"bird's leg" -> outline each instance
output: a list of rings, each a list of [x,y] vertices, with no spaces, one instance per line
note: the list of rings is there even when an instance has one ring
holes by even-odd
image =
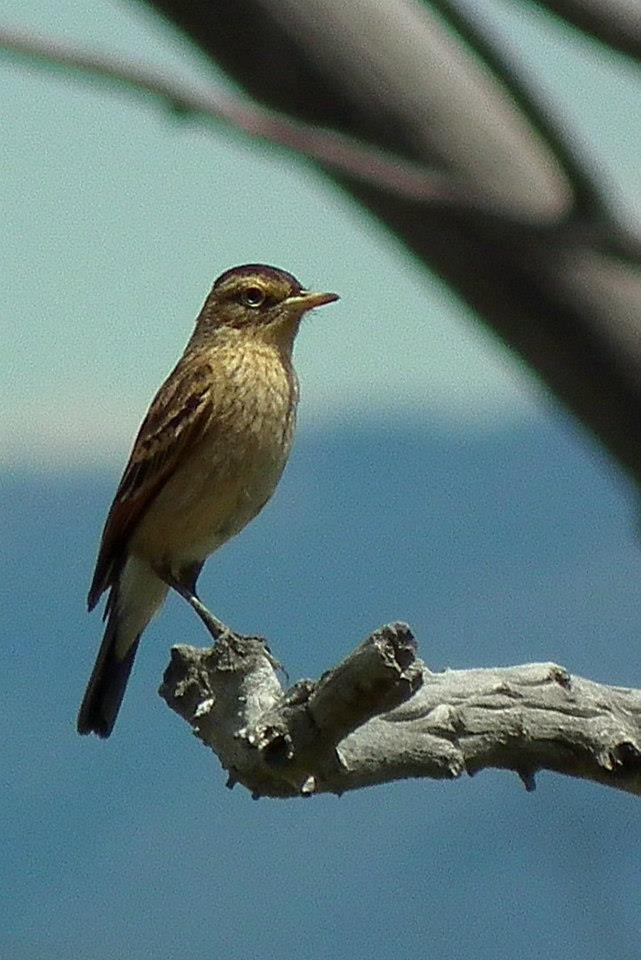
[[[215,641],[223,637],[229,637],[235,635],[234,631],[212,613],[205,605],[196,594],[190,592],[182,588],[178,585],[171,584],[184,599],[189,603],[192,608],[200,618],[204,625]]]
[[[178,593],[182,598],[186,600],[199,617],[210,634],[215,641],[222,637],[236,636],[235,632],[215,616],[198,597],[196,590],[196,582],[202,567],[201,563],[184,569],[179,576],[175,576],[167,569],[156,569],[156,573],[167,585]]]

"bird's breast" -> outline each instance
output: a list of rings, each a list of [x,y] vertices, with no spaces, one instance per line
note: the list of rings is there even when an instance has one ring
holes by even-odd
[[[173,564],[203,559],[243,528],[260,510],[272,495],[287,461],[293,437],[298,390],[294,370],[271,351],[256,349],[250,353],[235,352],[221,364],[220,356],[212,366],[212,414],[202,436],[158,495],[143,519],[135,537],[137,550],[155,557],[163,556]]]

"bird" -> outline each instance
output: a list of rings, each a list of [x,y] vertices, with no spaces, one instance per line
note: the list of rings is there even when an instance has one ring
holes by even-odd
[[[77,732],[107,738],[113,730],[143,631],[164,602],[170,587],[183,596],[198,612],[207,611],[195,592],[198,577],[206,558],[245,527],[271,498],[285,466],[292,446],[299,391],[291,354],[302,317],[308,310],[339,300],[338,294],[310,291],[287,271],[263,264],[245,264],[225,271],[214,281],[180,360],[156,394],[141,425],[105,523],[88,597],[88,611],[93,610],[104,592],[109,590],[104,616],[107,625],[77,718]]]

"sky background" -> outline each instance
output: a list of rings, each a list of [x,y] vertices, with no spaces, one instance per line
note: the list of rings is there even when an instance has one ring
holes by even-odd
[[[0,960],[155,958],[307,956],[384,960],[420,953],[445,959],[502,957],[633,960],[641,942],[639,800],[543,773],[532,796],[509,774],[489,773],[453,784],[399,783],[343,797],[279,803],[224,790],[224,773],[155,694],[173,642],[205,642],[194,619],[174,597],[147,634],[114,736],[107,744],[76,737],[73,722],[100,636],[99,616],[88,618],[83,605],[100,529],[133,435],[152,395],[180,353],[213,278],[234,263],[263,260],[288,269],[308,285],[338,291],[343,299],[304,324],[296,347],[302,394],[298,442],[277,496],[257,521],[209,562],[201,581],[203,598],[238,630],[264,632],[292,678],[318,675],[382,622],[408,619],[431,669],[552,660],[600,681],[641,687],[638,513],[633,492],[607,458],[440,281],[426,274],[384,229],[302,161],[231,134],[178,120],[133,100],[17,66],[0,55],[1,171],[0,323],[10,348],[0,355],[0,454],[5,554],[0,628],[6,651],[0,686],[3,702],[0,813],[5,832],[0,890]],[[492,2],[483,15],[604,181],[613,204],[631,222],[641,222],[641,69],[522,4]],[[212,81],[211,66],[144,8],[129,3],[4,0],[2,24],[140,61],[200,86]]]
[[[298,343],[297,361],[303,388],[302,431],[378,416],[487,427],[543,416],[548,402],[518,362],[474,322],[473,314],[437,279],[428,275],[379,224],[301,160],[224,131],[174,119],[164,111],[128,97],[0,60],[4,136],[1,141],[3,246],[1,252],[0,317],[12,333],[13,349],[0,357],[3,397],[0,426],[7,435],[1,456],[22,462],[121,462],[151,396],[182,349],[214,276],[238,262],[267,262],[284,267],[310,285],[339,291],[341,308],[321,312],[305,325]],[[539,15],[526,17],[527,4],[492,4],[494,29],[577,144],[586,144],[613,201],[628,217],[641,219],[639,68]],[[70,0],[5,0],[2,17],[7,25],[123,57],[199,87],[211,82],[211,65],[141,4]]]

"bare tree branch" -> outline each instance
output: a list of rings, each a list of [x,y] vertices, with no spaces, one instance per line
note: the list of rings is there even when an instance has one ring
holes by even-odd
[[[354,6],[339,0],[218,0],[214,5],[188,0],[145,0],[216,60],[263,108],[219,91],[194,93],[141,73],[137,66],[123,79],[109,62],[55,45],[48,42],[3,35],[14,56],[52,66],[61,53],[70,60],[62,68],[96,72],[113,83],[128,85],[171,106],[176,112],[230,123],[250,134],[299,151],[317,162],[403,241],[421,261],[430,264],[602,442],[634,479],[641,484],[641,435],[638,428],[641,374],[641,249],[639,237],[610,208],[606,192],[591,173],[598,165],[577,154],[561,118],[529,92],[517,64],[486,36],[453,0],[417,4],[411,0],[364,0]],[[605,8],[604,0],[567,1],[566,7]],[[616,0],[617,11],[625,11],[635,0]]]
[[[540,96],[511,50],[476,21],[471,5],[449,0],[360,0],[356,5],[337,0],[145,0],[140,6],[153,9],[188,36],[258,102],[311,124],[339,131],[460,178],[522,222],[518,233],[489,215],[459,213],[437,204],[415,203],[341,176],[339,183],[388,227],[423,263],[429,264],[530,367],[565,405],[597,436],[637,482],[641,484],[641,435],[638,429],[641,375],[641,260],[637,242],[610,206],[596,157],[577,150],[562,108]],[[544,220],[559,227],[540,230]]]
[[[0,28],[0,50],[29,64],[108,85],[146,99],[157,101],[177,114],[233,127],[249,136],[296,152],[340,174],[413,201],[442,204],[452,209],[486,211],[501,220],[510,220],[510,209],[502,209],[496,199],[483,195],[462,180],[381,149],[370,147],[347,135],[299,122],[213,86],[203,92],[161,77],[156,71],[76,48],[49,38],[36,38]],[[542,217],[541,224],[549,223],[549,218]]]
[[[431,673],[418,657],[409,627],[396,622],[375,632],[340,664],[315,682],[305,680],[284,691],[277,677],[277,666],[260,638],[229,635],[218,640],[210,650],[186,646],[174,647],[160,693],[170,708],[186,720],[203,743],[212,748],[229,774],[229,786],[242,782],[255,796],[289,797],[328,792],[336,793],[405,778],[451,779],[488,768],[515,770],[530,791],[536,771],[547,769],[641,795],[641,691],[601,685],[569,674],[565,669],[552,663]]]
[[[540,6],[544,6],[582,31],[592,36],[608,46],[641,61],[641,4],[636,0],[537,0]]]

